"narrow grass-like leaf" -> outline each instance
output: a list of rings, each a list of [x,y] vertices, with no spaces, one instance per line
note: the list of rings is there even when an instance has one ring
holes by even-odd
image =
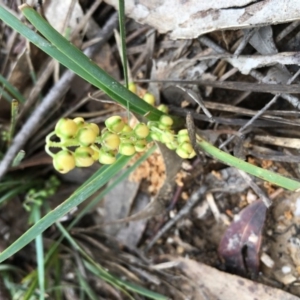
[[[72,209],[82,203],[86,199],[94,193],[105,184],[123,168],[129,161],[132,157],[120,156],[116,162],[112,165],[102,171],[102,167],[99,171],[97,171],[95,176],[93,176],[93,180],[88,181],[88,183],[84,184],[80,187],[65,201],[60,205],[46,215],[39,221],[29,229],[11,245],[0,254],[0,262],[5,260],[17,252],[33,240],[36,236],[40,234],[44,231],[50,226],[62,217]]]
[[[24,150],[20,150],[15,157],[12,163],[12,167],[15,167],[19,165],[24,158],[25,156],[25,152]]]
[[[147,119],[152,120],[157,120],[163,114],[155,108],[139,98],[138,96],[131,92],[94,63],[77,48],[74,46],[59,33],[44,19],[33,9],[24,3],[20,8],[25,16],[41,33],[48,40],[62,53],[80,67],[84,72],[84,74],[89,74],[94,79],[91,83],[103,91],[113,99],[121,104],[125,107],[127,107],[129,102],[130,111],[143,115],[147,114]],[[80,71],[77,75],[81,76]]]
[[[115,284],[116,284],[120,287],[123,287],[130,291],[132,291],[145,296],[151,299],[160,300],[167,300],[168,298],[164,296],[154,292],[150,291],[135,284],[130,283],[126,281],[116,278],[114,278]],[[104,277],[104,274],[103,274],[97,270],[94,266],[88,263],[85,263],[85,266],[92,272],[100,277]]]
[[[12,102],[13,98],[13,97],[2,88],[0,88],[0,99],[3,98],[9,102]]]
[[[121,286],[117,283],[117,279],[112,275],[100,267],[100,268],[94,263],[89,262],[91,261],[84,260],[84,266],[93,274],[98,277],[107,282],[124,293],[128,298],[134,300],[134,298]]]
[[[0,74],[0,82],[3,87],[14,97],[11,98],[14,98],[20,102],[20,103],[24,103],[25,101],[25,99],[21,93],[12,85],[11,85],[9,81],[7,80]]]
[[[123,65],[123,67],[124,79],[126,88],[128,88],[128,83],[129,85],[128,78],[127,62],[126,47],[126,39],[125,20],[125,7],[124,0],[119,0],[119,11],[118,9],[119,15],[119,26],[121,41],[122,57],[121,57]]]
[[[8,146],[11,142],[11,141],[13,138],[16,124],[18,111],[19,109],[19,103],[18,101],[14,99],[11,103],[11,114],[10,127],[8,135],[8,141],[7,139]]]
[[[22,192],[27,190],[32,187],[37,183],[35,182],[32,182],[25,184],[18,186],[17,186],[10,190],[2,196],[0,198],[0,204],[1,204],[6,201],[10,199],[16,195],[17,195]]]
[[[59,228],[63,235],[65,237],[75,250],[79,252],[88,262],[90,264],[99,272],[101,278],[106,281],[108,282],[117,288],[123,291],[126,295],[131,296],[125,291],[127,290],[123,290],[122,286],[118,286],[117,279],[101,266],[94,261],[76,242],[67,231],[60,223],[56,223],[57,227]],[[86,261],[84,260],[83,261],[85,266]]]
[[[197,137],[198,144],[202,150],[209,154],[213,157],[223,162],[228,165],[235,167],[246,172],[271,183],[289,190],[294,191],[300,189],[300,182],[293,180],[276,173],[256,166],[246,162],[231,155],[215,147],[211,144],[203,139],[199,137]]]
[[[93,290],[89,284],[82,275],[79,271],[80,270],[76,270],[76,274],[81,287],[85,292],[88,295],[89,299],[93,300],[97,300],[99,299],[97,295],[95,294]]]
[[[40,234],[35,238],[36,252],[37,261],[38,269],[37,267],[38,273],[37,271],[38,275],[39,291],[40,295],[39,300],[44,300],[45,298],[45,282],[44,255],[44,251],[42,234]],[[33,218],[36,224],[39,221],[41,217],[40,211],[40,207],[37,205],[33,205],[32,210]]]

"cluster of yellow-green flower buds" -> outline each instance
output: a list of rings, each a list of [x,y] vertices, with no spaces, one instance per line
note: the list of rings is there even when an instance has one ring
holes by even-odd
[[[147,146],[146,139],[150,133],[149,128],[145,123],[137,123],[133,128],[126,124],[120,116],[112,116],[105,121],[105,127],[101,133],[97,124],[85,122],[83,118],[76,118],[72,120],[66,118],[60,119],[56,125],[54,132],[47,137],[46,150],[53,158],[53,164],[55,169],[62,173],[66,173],[76,167],[90,167],[96,160],[103,164],[111,164],[115,162],[118,153],[123,155],[130,156],[137,152],[141,152],[145,150]],[[62,149],[55,154],[50,151],[50,147],[58,147]],[[60,142],[54,142],[49,139],[55,134],[60,140]],[[75,150],[69,149],[75,147]]]
[[[78,117],[74,119],[63,118],[58,121],[53,134],[52,132],[47,140],[46,149],[49,154],[52,155],[54,168],[61,173],[66,173],[75,168],[75,166],[80,167],[90,167],[97,159],[97,153],[93,150],[92,146],[95,142],[100,132],[98,125],[94,123],[86,123],[83,118]],[[58,147],[62,149],[55,154],[50,152],[49,147]],[[60,142],[51,142],[50,137],[55,134],[60,140]],[[76,147],[74,151],[69,150],[70,147]]]
[[[173,122],[172,118],[166,115],[160,117],[159,122],[147,122],[150,129],[150,135],[152,139],[160,142],[164,144],[171,150],[176,150],[176,152],[180,157],[185,159],[188,158],[193,158],[196,154],[190,142],[190,141],[187,129],[180,130],[176,135],[172,129],[171,129]]]
[[[139,123],[132,127],[128,124],[119,116],[112,116],[105,121],[105,127],[101,132],[97,124],[85,122],[84,118],[78,117],[72,120],[67,118],[60,119],[56,125],[55,130],[46,137],[46,152],[53,157],[53,164],[55,169],[61,173],[66,173],[76,167],[90,167],[96,160],[103,164],[113,164],[116,160],[117,154],[130,156],[136,153],[145,151],[148,142],[147,139],[150,136],[152,140],[158,141],[164,144],[171,150],[175,150],[178,155],[183,158],[193,158],[196,154],[190,142],[187,129],[180,130],[177,134],[172,130],[173,120],[168,114],[168,108],[164,105],[160,105],[156,108],[164,113],[158,121],[151,121],[146,124]],[[142,98],[151,105],[155,106],[155,97],[149,93],[145,93]],[[137,88],[135,84],[131,84],[129,87],[130,91],[137,93]],[[50,151],[51,147],[61,148],[61,150],[55,154]],[[60,139],[60,142],[54,142],[50,140],[54,134]]]

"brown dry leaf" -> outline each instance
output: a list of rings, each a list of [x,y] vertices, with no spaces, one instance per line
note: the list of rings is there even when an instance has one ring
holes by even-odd
[[[205,300],[209,299],[228,300],[238,299],[249,300],[255,300],[259,299],[268,300],[278,299],[291,300],[298,300],[299,298],[281,290],[274,288],[234,275],[223,272],[196,261],[184,258],[178,258],[167,256],[169,260],[178,264],[177,268],[184,272],[184,273],[189,279],[190,286],[194,286],[188,299],[201,299]]]
[[[229,0],[225,1],[219,0],[204,1],[192,0],[186,1],[170,0],[164,1],[160,0],[142,1],[126,0],[125,5],[126,15],[140,23],[149,25],[155,28],[161,33],[171,32],[171,39],[188,39],[195,38],[205,33],[220,29],[225,29],[234,28],[234,29],[288,22],[294,20],[300,19],[300,2],[297,0],[284,1],[280,0],[264,0],[260,1],[246,0]],[[118,0],[105,0],[108,4],[112,5],[118,9]]]
[[[136,222],[127,224],[127,226],[122,226],[118,233],[117,232],[116,239],[119,241],[124,245],[126,245],[129,247],[136,247],[140,241],[141,238],[143,234],[147,224],[147,220],[143,219],[145,220],[140,220]],[[138,212],[143,210],[149,202],[149,195],[141,192],[137,194],[132,210],[133,215],[134,214]]]
[[[129,215],[132,205],[138,191],[140,184],[139,182],[133,182],[127,179],[125,179],[114,188],[105,196],[104,207],[105,214],[104,218],[105,222],[109,222],[125,218]],[[108,226],[103,228],[107,233],[111,235],[115,235],[121,229],[122,225],[118,224]],[[111,180],[114,181],[115,179]]]

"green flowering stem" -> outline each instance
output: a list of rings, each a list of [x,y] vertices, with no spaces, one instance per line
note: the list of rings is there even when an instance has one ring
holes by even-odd
[[[80,146],[80,143],[74,139],[68,139],[62,142],[55,142],[50,140],[52,136],[54,136],[57,134],[54,131],[47,135],[46,140],[46,146],[54,148],[64,148],[76,146]]]
[[[280,175],[276,173],[256,166],[246,162],[231,155],[215,147],[201,137],[197,135],[197,142],[201,149],[205,152],[209,154],[213,157],[226,164],[237,168],[244,171],[249,174],[253,175],[264,180],[276,185],[292,191],[297,191],[300,187],[300,182],[296,181]]]

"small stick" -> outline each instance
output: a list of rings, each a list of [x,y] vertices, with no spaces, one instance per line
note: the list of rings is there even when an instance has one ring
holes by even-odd
[[[176,216],[167,223],[164,226],[154,237],[149,244],[145,247],[145,252],[148,252],[153,246],[159,238],[163,235],[174,225],[181,219],[187,215],[198,201],[201,200],[201,196],[206,192],[207,188],[206,186],[201,186],[188,200],[184,207],[182,208]]]
[[[178,85],[175,86],[175,87],[180,89],[187,94],[187,96],[191,99],[196,102],[203,111],[206,116],[208,117],[211,122],[215,122],[214,121],[212,114],[209,111],[205,106],[204,102],[200,94],[198,95],[193,91],[190,89],[186,89]]]

